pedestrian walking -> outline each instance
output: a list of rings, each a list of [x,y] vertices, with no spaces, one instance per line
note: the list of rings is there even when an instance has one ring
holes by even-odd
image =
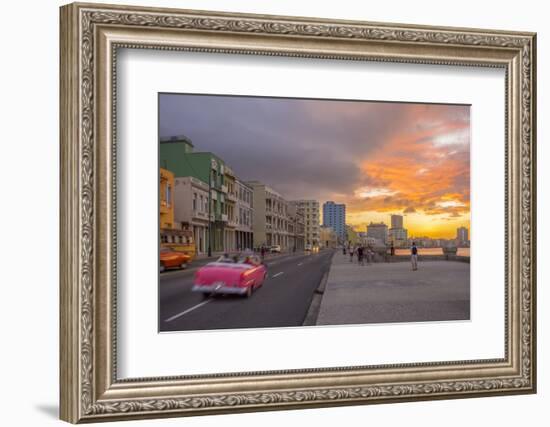
[[[349,250],[350,258],[350,262],[353,262],[354,248],[352,247],[351,246]]]
[[[364,265],[364,248],[361,246],[360,245],[357,249],[357,256],[359,265],[365,266]]]
[[[390,255],[393,257],[395,254],[395,249],[393,241],[392,240],[390,251]]]
[[[365,254],[367,261],[367,265],[370,265],[372,262],[374,253],[369,245],[366,249],[366,254]]]
[[[264,245],[262,245],[260,251],[261,256],[261,260],[264,261],[264,260],[266,249]]]
[[[415,271],[418,269],[418,250],[416,245],[414,241],[412,244],[411,251],[411,256],[412,270]]]

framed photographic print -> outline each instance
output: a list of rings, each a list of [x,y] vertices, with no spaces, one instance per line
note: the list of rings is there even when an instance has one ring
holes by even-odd
[[[533,33],[435,27],[73,3],[61,8],[61,418],[72,423],[84,422],[527,393],[536,392],[535,116],[536,38]]]

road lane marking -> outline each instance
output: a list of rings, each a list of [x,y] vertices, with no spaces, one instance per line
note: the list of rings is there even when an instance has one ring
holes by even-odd
[[[283,272],[278,272],[280,273],[276,273],[276,274],[271,277],[274,278],[275,278],[285,273]]]
[[[170,322],[174,320],[199,308],[212,301],[212,299],[208,299],[186,310],[167,319],[165,319],[165,322]]]
[[[298,263],[298,266],[300,266],[304,263]]]

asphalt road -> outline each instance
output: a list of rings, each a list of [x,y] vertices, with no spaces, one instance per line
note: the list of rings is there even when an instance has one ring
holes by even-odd
[[[304,253],[278,256],[265,261],[268,268],[268,277],[263,286],[255,291],[251,298],[244,298],[240,296],[218,296],[205,299],[200,294],[190,291],[193,284],[194,271],[183,271],[163,273],[160,278],[159,293],[159,328],[160,332],[175,331],[251,328],[272,327],[301,326],[306,316],[315,290],[318,286],[324,274],[330,267],[333,250],[326,250],[316,254]]]

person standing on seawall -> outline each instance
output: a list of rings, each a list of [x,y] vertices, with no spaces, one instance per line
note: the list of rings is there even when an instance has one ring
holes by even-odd
[[[363,245],[359,245],[357,249],[357,254],[358,264],[360,265],[364,265],[364,248],[361,246]]]
[[[411,251],[411,256],[412,270],[415,271],[419,268],[417,266],[418,264],[418,250],[416,245],[414,241],[412,244]]]

